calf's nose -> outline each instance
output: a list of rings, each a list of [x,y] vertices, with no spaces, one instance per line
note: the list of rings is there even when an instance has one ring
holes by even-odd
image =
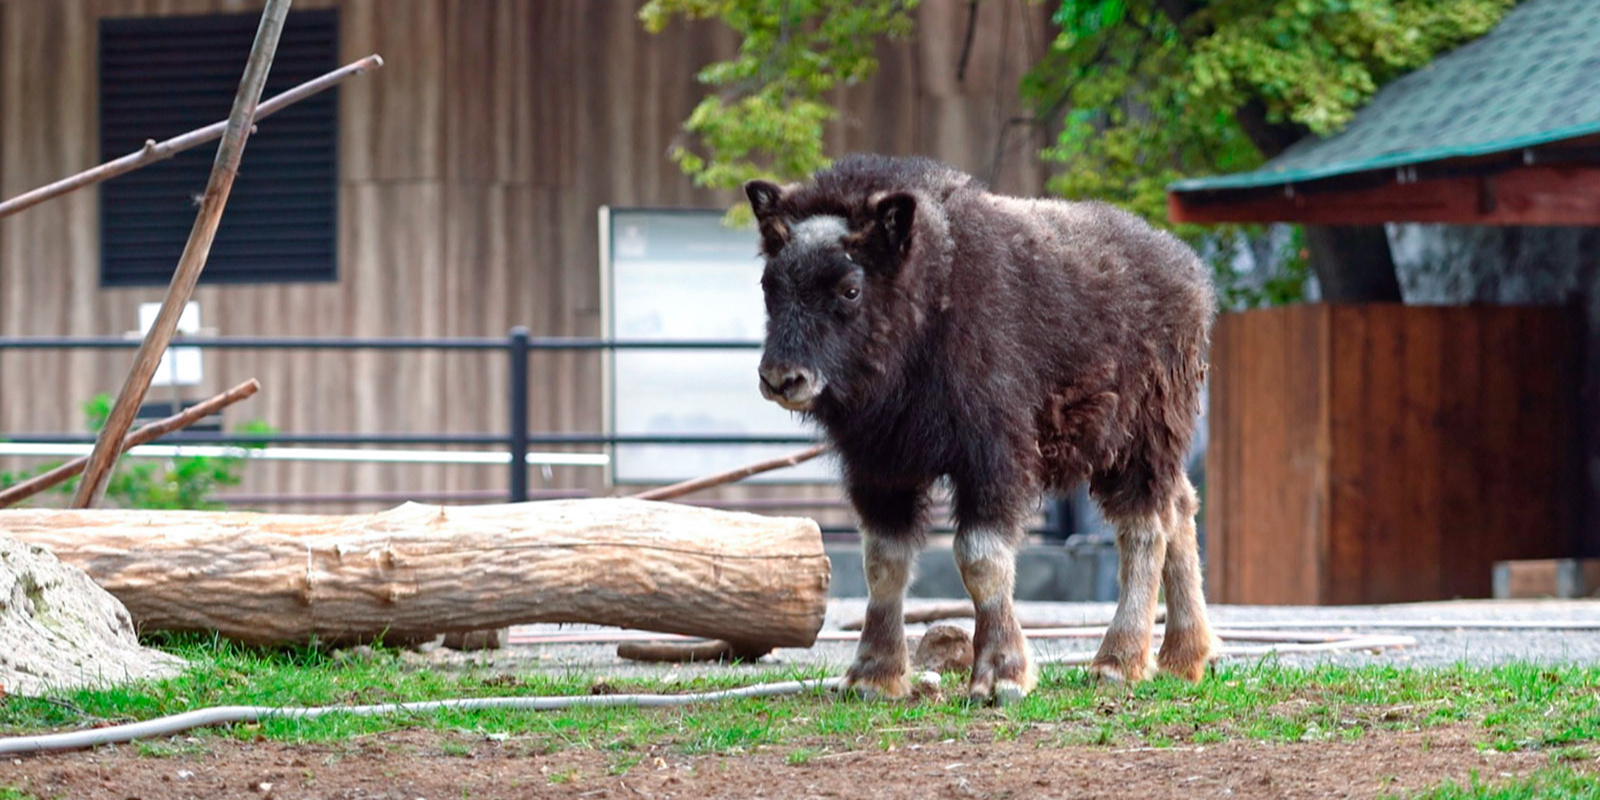
[[[759,371],[762,381],[769,389],[778,394],[786,396],[810,384],[813,380],[810,371],[798,367],[762,365]]]

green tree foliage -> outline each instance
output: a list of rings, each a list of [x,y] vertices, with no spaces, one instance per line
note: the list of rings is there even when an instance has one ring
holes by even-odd
[[[1059,35],[1020,86],[1038,121],[1059,132],[1042,157],[1056,167],[1047,187],[1056,195],[1107,200],[1167,228],[1165,186],[1182,177],[1252,169],[1304,134],[1327,135],[1342,127],[1382,84],[1491,29],[1517,0],[1050,0]],[[659,31],[675,16],[720,19],[742,37],[738,57],[706,66],[699,79],[719,90],[696,107],[684,126],[696,146],[675,149],[674,158],[698,185],[727,189],[753,177],[792,181],[826,164],[822,125],[835,114],[825,95],[837,87],[866,80],[878,66],[872,51],[880,39],[911,35],[913,2],[866,0],[650,0],[639,14],[649,30]],[[1255,231],[1235,226],[1176,226],[1175,232],[1214,257],[1225,304],[1257,304],[1293,299],[1307,274],[1301,247],[1289,247],[1282,272],[1261,285],[1233,287],[1224,265],[1232,248],[1223,245]]]
[[[1340,129],[1382,84],[1491,29],[1515,0],[1062,0],[1052,19],[1061,31],[1045,58],[1029,73],[1022,88],[1042,114],[1062,120],[1059,136],[1043,157],[1059,166],[1049,188],[1062,196],[1106,198],[1160,224],[1165,220],[1165,185],[1184,177],[1252,169],[1301,134],[1327,135]]]
[[[121,458],[106,485],[106,497],[119,507],[143,509],[186,509],[219,510],[224,506],[210,498],[217,488],[240,484],[245,459],[234,457],[186,456],[158,462],[136,462]],[[112,399],[109,394],[100,394],[82,405],[87,429],[96,434],[104,425],[111,411]],[[48,464],[31,471],[21,472],[0,472],[0,488],[5,488],[54,468],[58,464]],[[250,421],[240,427],[243,432],[254,434],[275,433],[276,429],[260,421]],[[80,478],[75,477],[49,490],[50,494],[71,496],[75,492]]]
[[[913,31],[911,12],[918,0],[650,0],[640,9],[639,18],[652,33],[662,31],[674,17],[721,20],[741,37],[737,57],[708,65],[698,73],[699,81],[717,90],[696,106],[683,126],[698,146],[675,146],[672,157],[698,186],[733,188],[754,177],[783,181],[801,177],[829,164],[823,152],[824,125],[837,113],[825,96],[834,89],[866,80],[877,70],[876,47],[880,39],[904,37]]]

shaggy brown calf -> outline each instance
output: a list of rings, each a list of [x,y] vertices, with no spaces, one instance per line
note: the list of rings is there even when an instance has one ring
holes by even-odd
[[[768,328],[760,375],[763,396],[819,422],[841,459],[846,490],[860,517],[870,601],[857,659],[846,675],[847,688],[898,698],[909,691],[901,604],[913,561],[926,540],[929,492],[942,477],[954,488],[955,556],[976,611],[975,662],[968,693],[978,699],[1015,700],[1033,689],[1036,674],[1012,606],[1015,550],[1025,536],[1025,518],[1043,490],[1066,490],[1084,480],[1117,532],[1122,595],[1092,668],[1106,679],[1136,681],[1161,668],[1191,680],[1199,679],[1213,647],[1202,591],[1194,523],[1197,501],[1182,465],[1196,422],[1214,303],[1208,272],[1189,247],[1106,204],[1020,199],[993,194],[968,175],[924,159],[851,156],[805,183],[783,187],[753,180],[745,188],[761,231]],[[1165,586],[1168,617],[1159,659],[1150,658],[1158,588]]]

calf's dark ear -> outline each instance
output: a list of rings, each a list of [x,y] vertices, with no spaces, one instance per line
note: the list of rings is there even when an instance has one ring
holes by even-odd
[[[910,194],[902,192],[888,195],[879,200],[875,209],[877,221],[889,244],[895,252],[903,254],[910,246],[916,207],[916,199]]]
[[[781,195],[780,187],[770,182],[762,180],[750,180],[744,184],[744,189],[756,218],[760,220],[770,216],[776,208]]]

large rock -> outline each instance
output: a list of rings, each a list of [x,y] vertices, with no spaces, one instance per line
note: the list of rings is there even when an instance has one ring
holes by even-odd
[[[185,663],[176,656],[140,647],[130,615],[121,603],[78,569],[62,563],[46,549],[0,535],[0,688],[6,694],[37,696],[65,689],[119,683],[137,679],[167,677],[180,671]]]

